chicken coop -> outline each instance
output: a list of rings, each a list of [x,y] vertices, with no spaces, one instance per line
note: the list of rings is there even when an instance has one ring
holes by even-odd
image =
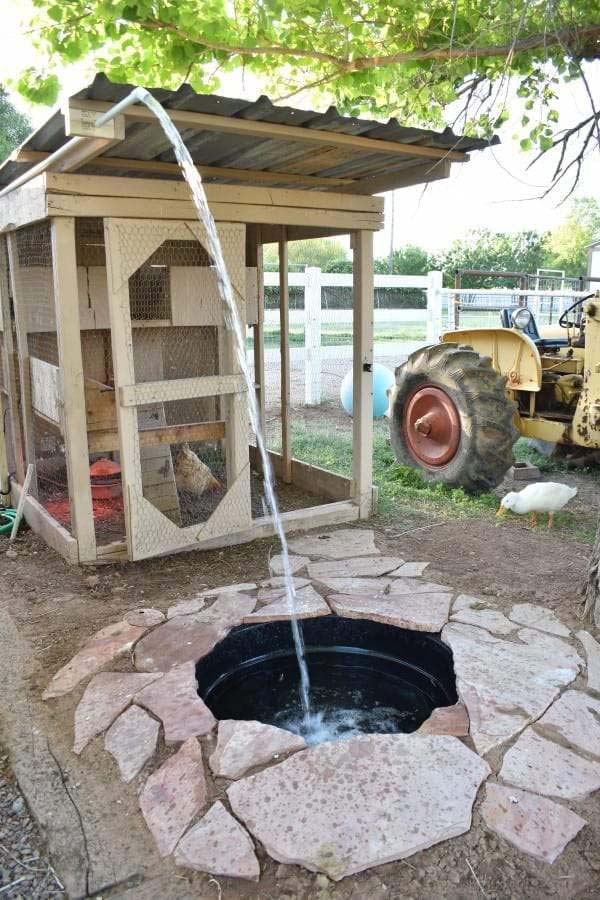
[[[73,564],[145,558],[182,550],[234,544],[274,534],[273,522],[260,503],[261,467],[249,421],[247,390],[204,233],[169,143],[151,111],[136,103],[100,127],[96,120],[132,90],[99,76],[50,118],[0,168],[0,397],[4,425],[0,453],[1,490],[15,507],[24,495],[25,517],[30,527]],[[263,97],[254,102],[199,95],[186,86],[177,91],[153,91],[180,131],[205,183],[242,323],[247,330],[257,403],[264,419],[265,359],[262,247],[277,242],[280,256],[278,373],[280,446],[270,454],[282,497],[289,486],[297,500],[283,506],[286,531],[367,518],[375,508],[372,475],[373,234],[383,227],[383,191],[449,177],[451,167],[484,143],[402,126],[341,117],[333,108],[324,114],[275,106]],[[351,477],[343,477],[292,457],[290,439],[290,367],[287,247],[292,240],[350,233],[353,252],[353,362],[354,406]]]

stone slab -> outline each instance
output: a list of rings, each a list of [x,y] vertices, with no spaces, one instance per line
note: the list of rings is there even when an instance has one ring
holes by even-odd
[[[198,596],[203,597],[214,597],[226,594],[231,594],[246,593],[254,591],[257,587],[256,583],[237,583],[216,587],[208,588],[202,591]]]
[[[460,594],[455,598],[452,609],[453,609],[453,613],[466,609],[482,610],[490,606],[489,602],[472,595]]]
[[[250,769],[270,762],[275,758],[305,748],[306,744],[302,737],[280,728],[255,721],[222,720],[219,724],[217,745],[209,760],[210,766],[215,775],[231,779],[239,779]]]
[[[452,649],[459,696],[467,708],[470,720],[470,733],[478,752],[484,754],[512,737],[541,715],[564,687],[575,679],[582,666],[582,660],[573,648],[563,640],[534,630],[523,629],[517,633],[518,640],[507,641],[475,626],[452,622],[443,629],[442,638]]]
[[[245,594],[232,592],[217,596],[206,608],[188,617],[189,621],[197,623],[204,623],[225,631],[240,624],[245,616],[250,614],[256,606],[256,599]]]
[[[187,615],[201,611],[206,606],[206,598],[197,596],[186,600],[180,601],[169,608],[167,612],[167,619]]]
[[[297,591],[295,601],[295,614],[298,619],[312,618],[331,614],[331,609],[319,594],[310,586]],[[283,596],[264,606],[244,618],[244,623],[276,621],[289,619],[291,615],[287,597]]]
[[[195,816],[202,810],[206,803],[207,791],[200,746],[195,738],[189,738],[158,770],[147,778],[139,798],[139,804],[146,823],[154,838],[160,855],[165,857],[171,853]]]
[[[114,758],[118,765],[122,780],[127,783],[137,776],[145,764],[154,755],[160,727],[159,723],[138,706],[134,705],[124,711],[114,722],[106,733],[104,741],[105,748]]]
[[[397,735],[361,735],[348,740],[321,744],[295,754],[283,762],[232,784],[227,791],[234,814],[241,819],[274,860],[284,863],[302,865],[336,880],[368,868],[404,858],[446,839],[468,831],[471,825],[471,810],[478,788],[490,771],[489,766],[456,738],[445,736]]]
[[[459,622],[486,629],[494,634],[506,635],[516,631],[519,627],[515,622],[511,622],[505,615],[498,610],[488,608],[479,610],[471,608],[464,608],[454,612],[451,616],[451,621]]]
[[[553,703],[538,722],[538,726],[543,729],[545,736],[551,738],[559,737],[576,749],[600,757],[600,701],[582,692],[574,690],[569,690]]]
[[[587,823],[578,815],[552,800],[540,797],[527,791],[492,783],[487,783],[485,799],[481,807],[481,813],[487,827],[506,840],[519,850],[545,862],[552,864],[562,853],[567,845]]]
[[[286,588],[283,577],[277,576],[278,577],[270,580],[276,583],[272,584],[263,583],[258,592],[257,598],[260,603],[270,602],[286,596]],[[310,585],[309,579],[293,577],[292,579],[294,587],[297,591]]]
[[[383,556],[375,556],[371,557],[353,557],[345,559],[311,563],[308,567],[308,575],[315,580],[320,581],[324,578],[349,577],[375,577],[384,575],[401,566],[403,561],[399,557]]]
[[[128,612],[125,617],[126,622],[131,625],[148,628],[155,626],[161,623],[165,620],[165,615],[160,610],[152,608],[140,608]]]
[[[587,685],[589,689],[600,693],[600,645],[586,630],[582,630],[577,633],[577,637],[582,644],[585,650],[587,662]]]
[[[157,682],[149,686],[136,695],[136,702],[145,707],[163,722],[165,743],[181,742],[193,736],[208,734],[216,724],[216,719],[197,693],[197,683],[195,675],[195,664],[191,661],[171,669]]]
[[[252,842],[247,832],[226,809],[221,801],[216,801],[205,816],[180,840],[175,853],[175,864],[214,875],[259,881],[260,869]]]
[[[198,622],[189,616],[176,616],[147,634],[136,646],[134,657],[135,666],[138,671],[150,672],[165,671],[190,660],[196,662],[211,651],[216,644],[226,636],[226,630],[204,622]]]
[[[310,561],[309,557],[305,556],[300,556],[292,554],[288,554],[290,569],[292,575],[304,568]],[[276,554],[269,559],[269,570],[273,576],[279,576],[284,574],[282,554]]]
[[[413,595],[409,594],[401,595],[376,595],[372,597],[356,595],[332,594],[328,596],[328,603],[336,614],[350,618],[369,619],[407,629],[428,632],[440,632],[448,620],[451,595],[446,593],[428,593]]]
[[[42,696],[44,700],[61,696],[69,692],[82,681],[97,672],[119,655],[132,648],[137,641],[143,636],[148,628],[131,625],[124,621],[120,621],[107,626],[99,631],[90,638],[81,650],[62,668],[55,674]]]
[[[405,562],[396,569],[390,572],[390,577],[421,577],[430,564],[429,562],[408,561],[410,562]]]
[[[509,618],[520,625],[525,626],[558,636],[567,637],[572,633],[566,626],[562,624],[553,611],[547,608],[528,603],[523,603],[514,605],[509,614]]]
[[[274,576],[261,582],[259,587],[266,588],[285,589],[287,580],[285,576]],[[301,588],[310,584],[310,579],[305,577],[292,576],[292,583],[297,588]]]
[[[502,780],[516,786],[541,794],[571,800],[582,800],[600,787],[600,762],[592,762],[570,750],[540,736],[532,728],[528,728],[506,754],[499,775]]]
[[[467,709],[461,701],[451,706],[435,708],[429,717],[420,727],[416,733],[423,734],[452,735],[457,737],[466,736],[469,732],[469,719]]]
[[[317,557],[331,559],[341,559],[360,556],[379,555],[379,551],[375,545],[373,529],[340,529],[328,532],[312,533],[289,541],[289,548],[293,553],[310,557]]]
[[[86,688],[75,712],[74,721],[74,737],[73,752],[79,754],[94,737],[105,731],[130,703],[135,695],[145,687],[160,679],[160,673],[143,674],[119,673],[106,672],[95,675]]]
[[[366,578],[342,577],[338,578],[320,578],[321,583],[334,592],[342,594],[375,597],[399,596],[405,594],[440,593],[450,593],[451,589],[443,585],[427,582],[423,582],[408,578],[395,579],[386,577]]]

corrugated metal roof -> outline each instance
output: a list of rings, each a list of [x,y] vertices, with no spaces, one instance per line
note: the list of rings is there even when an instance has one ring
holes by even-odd
[[[278,138],[237,135],[187,127],[182,129],[182,135],[196,164],[249,170],[293,173],[323,177],[344,177],[361,180],[378,175],[399,173],[428,161],[421,156],[405,156],[349,152],[333,148],[328,154],[326,144],[323,148]],[[352,135],[384,141],[466,152],[482,149],[497,142],[458,136],[449,129],[439,132],[400,125],[395,118],[383,122],[340,116],[335,106],[322,113],[275,105],[265,95],[252,102],[215,95],[197,94],[189,85],[185,84],[175,91],[158,88],[150,90],[166,109],[189,111]],[[128,170],[126,160],[151,160],[174,163],[173,151],[158,124],[127,121],[125,139],[104,152],[102,156],[123,159],[123,168],[110,170],[111,175],[153,177],[153,173]],[[60,112],[55,112],[48,121],[34,132],[21,149],[51,153],[65,143],[64,119]],[[128,95],[134,86],[110,82],[103,74],[98,74],[90,85],[74,95],[74,99],[116,103]],[[0,186],[5,186],[35,163],[8,160],[0,169]],[[107,170],[92,161],[78,172],[106,174]],[[224,183],[235,179],[213,176],[205,180]],[[169,177],[157,172],[154,177]]]

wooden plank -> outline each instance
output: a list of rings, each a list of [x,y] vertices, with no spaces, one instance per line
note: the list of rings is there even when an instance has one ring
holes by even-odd
[[[0,431],[0,490],[1,494],[0,501],[0,505],[5,506],[9,506],[10,489],[9,472],[5,430],[3,427]],[[0,393],[0,421],[4,422],[6,413],[8,409],[8,400],[4,393]]]
[[[25,322],[24,299],[21,292],[18,273],[19,267],[16,232],[12,232],[7,238],[11,288],[12,292],[20,386],[20,410],[23,433],[24,462],[26,466],[32,464],[34,468],[34,474],[31,483],[30,491],[32,496],[37,497],[38,491],[36,468],[33,412],[31,402],[31,392],[29,362],[29,352]]]
[[[323,209],[383,214],[384,199],[379,197],[355,195],[333,191],[324,192],[250,186],[208,184],[204,187],[209,204],[218,203],[240,205],[257,205],[306,209]],[[130,197],[134,199],[155,199],[175,201],[190,201],[190,191],[187,183],[167,180],[103,176],[70,175],[47,172],[46,177],[46,189],[49,194],[106,197]],[[431,169],[434,164],[428,164]]]
[[[282,448],[283,469],[282,478],[287,483],[291,483],[291,427],[290,416],[291,394],[290,369],[289,324],[288,247],[285,228],[282,228],[278,247],[279,253],[279,292],[281,383],[280,387]]]
[[[351,498],[352,488],[353,483],[351,479],[324,469],[296,459],[291,460],[291,471],[292,483],[301,490],[335,500],[347,500]],[[281,454],[274,451],[267,451],[277,478],[282,478],[284,466]],[[256,447],[250,444],[249,453],[252,466],[257,471],[262,472],[262,463]]]
[[[41,220],[46,217],[46,198],[45,181],[42,175],[31,180],[21,187],[13,189],[6,193],[0,191],[0,231],[12,230]]]
[[[24,517],[31,529],[71,564],[75,565],[79,564],[78,541],[46,511],[33,496],[29,495],[25,498]],[[11,486],[13,507],[17,507],[23,489],[13,479]]]
[[[354,277],[353,298],[353,498],[359,509],[361,518],[368,518],[372,513],[373,398],[372,374],[373,360],[373,305],[374,301],[373,242],[371,232],[359,231],[353,235],[353,273]]]
[[[221,421],[211,422],[193,423],[181,425],[169,425],[139,432],[139,441],[140,447],[146,447],[167,444],[173,444],[194,441],[219,440],[225,438],[225,422]],[[115,420],[115,428],[108,430],[96,430],[88,433],[88,442],[90,453],[98,453],[119,450],[119,438]]]
[[[51,223],[55,308],[60,370],[62,382],[63,420],[63,433],[67,466],[72,528],[74,534],[77,538],[80,562],[92,562],[96,557],[96,545],[89,468],[89,460],[83,366],[81,346],[74,219],[59,219]]]
[[[260,427],[263,434],[265,433],[265,368],[264,345],[264,274],[263,251],[261,240],[261,226],[257,225],[247,227],[247,241],[246,262],[248,266],[256,267],[258,292],[256,320],[253,330],[254,380]]]
[[[4,253],[0,253],[0,305],[3,322],[8,323],[8,327],[3,331],[3,372],[8,401],[8,425],[10,432],[17,479],[22,485],[25,475],[24,452],[21,430],[19,406],[19,394],[17,384],[17,372],[18,362],[15,356],[9,293],[9,274],[6,267],[8,260]]]
[[[121,386],[119,393],[121,406],[127,408],[157,402],[162,402],[215,396],[239,393],[244,393],[246,389],[246,383],[243,374],[227,375],[204,376],[166,381],[148,382]]]
[[[58,367],[39,359],[31,357],[30,363],[31,397],[34,411],[59,426],[61,425],[61,406],[60,371]]]
[[[364,195],[384,192],[420,184],[424,184],[449,178],[451,173],[451,160],[440,160],[415,166],[393,173],[377,175],[357,181],[346,189],[351,193]]]
[[[113,218],[124,218],[197,221],[197,212],[192,201],[129,198],[55,194],[47,194],[48,215],[54,217],[67,216]],[[355,228],[378,231],[384,226],[382,214],[376,213],[327,209],[310,209],[295,207],[226,203],[216,202],[210,204],[215,221],[226,222],[306,226],[308,216],[312,214],[320,228],[328,227],[349,231]]]
[[[378,153],[391,156],[419,156],[433,159],[448,158],[463,161],[468,155],[458,151],[447,152],[441,149],[389,141],[301,127],[173,109],[168,109],[169,115],[176,126],[224,133],[250,136],[265,139],[280,140],[325,146],[354,148],[357,152]],[[154,115],[145,105],[135,104],[128,108],[124,113],[127,120],[157,123]],[[68,103],[73,108],[104,112],[111,108],[112,104],[102,101],[94,101],[71,98]]]
[[[197,164],[196,168],[202,178],[219,178],[256,184],[286,184],[293,185],[304,184],[310,187],[323,187],[327,189],[356,184],[353,178],[312,176],[280,171],[230,168]],[[108,171],[123,170],[162,174],[182,177],[180,167],[175,163],[169,163],[158,160],[149,160],[129,159],[118,157],[96,157],[93,162],[93,167],[104,169]],[[11,160],[18,163],[40,162],[50,156],[49,152],[22,149],[17,151],[11,156]]]

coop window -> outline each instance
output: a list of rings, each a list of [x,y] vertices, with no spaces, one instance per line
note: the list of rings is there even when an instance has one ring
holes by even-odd
[[[131,320],[171,320],[171,307],[169,269],[164,265],[152,265],[146,264],[136,271],[129,279],[129,288]]]

